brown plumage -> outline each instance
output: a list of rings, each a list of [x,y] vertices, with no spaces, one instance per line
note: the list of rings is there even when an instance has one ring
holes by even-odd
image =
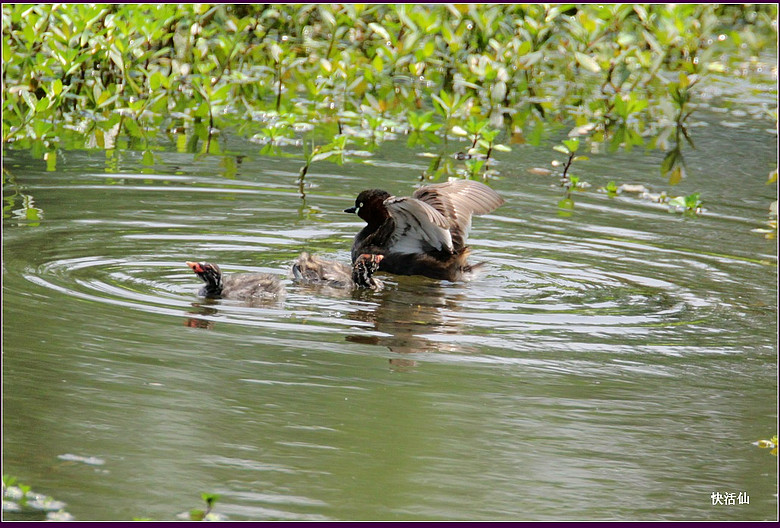
[[[243,300],[278,297],[284,294],[284,289],[278,277],[264,273],[228,274],[223,274],[216,264],[205,262],[189,262],[185,262],[202,281],[207,284],[198,292],[200,296],[211,298],[225,298]]]
[[[293,265],[291,270],[293,279],[304,284],[322,285],[337,288],[354,288],[381,289],[383,285],[381,281],[372,276],[378,267],[384,256],[364,254],[359,255],[352,267],[340,262],[324,259],[304,251]]]
[[[491,212],[504,203],[503,199],[487,185],[471,180],[454,180],[449,182],[421,187],[410,197],[395,197],[383,190],[375,189],[362,191],[358,196],[353,207],[344,211],[358,214],[367,224],[355,237],[352,249],[353,263],[359,255],[366,253],[384,255],[379,270],[402,275],[423,275],[434,279],[459,280],[476,267],[468,264],[467,259],[470,251],[466,243],[471,224],[471,215]]]

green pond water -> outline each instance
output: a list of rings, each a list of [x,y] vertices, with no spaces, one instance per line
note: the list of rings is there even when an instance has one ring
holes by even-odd
[[[315,163],[307,177],[303,200],[296,182],[301,159],[259,155],[259,146],[224,130],[219,139],[224,154],[201,156],[177,150],[177,139],[162,140],[151,164],[139,151],[59,150],[55,170],[30,152],[4,147],[3,292],[3,472],[60,501],[77,520],[168,519],[201,505],[201,492],[219,494],[216,511],[233,520],[596,520],[777,520],[777,458],[752,443],[777,433],[777,244],[750,230],[762,227],[777,186],[764,183],[777,162],[777,138],[765,118],[714,107],[697,113],[696,151],[687,151],[688,179],[672,188],[657,173],[663,152],[594,155],[577,166],[578,175],[594,187],[576,195],[574,211],[560,212],[558,179],[527,171],[549,165],[552,149],[518,145],[499,159],[499,177],[489,182],[507,201],[498,211],[475,219],[470,237],[474,261],[487,261],[484,272],[466,284],[384,275],[387,286],[382,292],[338,293],[287,283],[284,301],[252,306],[229,300],[207,301],[196,296],[201,284],[183,262],[196,259],[218,262],[225,272],[258,271],[284,275],[302,249],[346,262],[360,220],[342,212],[362,189],[379,187],[399,195],[411,194],[429,160],[401,140],[385,142],[366,163]],[[629,193],[611,198],[594,190],[610,181],[647,184],[651,191],[682,195],[700,191],[706,212],[689,217]],[[750,504],[712,505],[715,493],[747,493]],[[6,512],[5,519],[34,517]]]

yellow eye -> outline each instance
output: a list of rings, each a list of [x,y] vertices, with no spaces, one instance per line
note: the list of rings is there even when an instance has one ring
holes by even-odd
[[[364,204],[361,202],[358,207],[361,208],[362,208]]]

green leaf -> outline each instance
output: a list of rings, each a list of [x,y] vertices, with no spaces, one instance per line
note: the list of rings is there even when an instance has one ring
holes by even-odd
[[[591,57],[583,53],[579,52],[575,52],[575,58],[578,63],[584,68],[594,73],[597,73],[601,71],[601,69],[597,62]]]
[[[488,142],[493,142],[493,140],[497,137],[500,132],[499,130],[491,130],[487,129],[482,131],[482,137]]]
[[[386,41],[391,41],[390,35],[384,27],[374,22],[367,24],[371,30],[378,34]]]
[[[283,52],[281,47],[275,42],[272,42],[270,46],[270,52],[271,56],[275,63],[279,63]]]
[[[681,182],[684,178],[686,174],[684,169],[682,165],[677,165],[671,172],[669,177],[669,181],[670,185],[676,185]]]
[[[555,145],[552,150],[555,150],[564,154],[569,155],[570,153],[569,149],[566,147],[562,145]]]
[[[13,55],[13,51],[12,51],[7,39],[3,37],[2,44],[2,59],[4,66],[11,61]]]
[[[44,157],[47,167],[47,172],[56,172],[57,155],[57,151],[48,151]]]
[[[41,113],[48,109],[51,104],[51,100],[48,99],[48,97],[43,97],[37,102],[36,107],[36,113]]]
[[[689,87],[691,83],[689,76],[684,72],[680,71],[678,77],[679,81],[679,85],[681,89],[685,89]]]
[[[336,18],[331,11],[329,7],[319,6],[318,10],[322,18],[331,26],[335,28],[337,24]]]
[[[32,127],[36,138],[40,139],[44,138],[51,129],[53,125],[51,123],[41,119],[37,119],[33,121]]]
[[[140,128],[136,122],[130,119],[126,119],[124,122],[124,125],[127,131],[130,136],[138,138],[142,136],[142,133]]]
[[[678,159],[679,151],[675,149],[669,152],[668,152],[661,164],[660,169],[661,174],[664,178],[669,173],[676,164]]]
[[[376,54],[371,62],[371,63],[374,69],[378,72],[382,72],[383,70],[384,64],[382,59],[380,55],[378,53],[377,56]]]
[[[427,58],[431,56],[435,50],[435,42],[432,40],[428,40],[425,44],[423,48],[423,58]]]
[[[527,140],[529,144],[535,146],[540,146],[541,142],[544,137],[545,127],[544,123],[541,121],[537,121],[531,129],[530,133],[528,135]],[[567,154],[569,152],[564,152]]]
[[[37,98],[27,90],[23,90],[20,92],[22,97],[25,101],[29,108],[34,111],[36,109],[38,102]]]
[[[562,141],[563,145],[565,145],[567,149],[568,149],[570,153],[576,153],[579,148],[580,144],[580,143],[579,139],[568,139]]]
[[[125,70],[123,55],[118,49],[115,43],[109,50],[109,57],[119,69],[123,74]],[[118,40],[115,42],[119,42]]]
[[[525,40],[519,47],[517,50],[517,56],[521,56],[525,55],[530,52],[532,48],[532,44],[529,40]]]
[[[573,210],[575,205],[573,200],[570,198],[564,198],[558,202],[558,206],[560,209],[569,210]]]
[[[686,208],[690,209],[694,209],[701,205],[701,201],[699,199],[701,193],[693,193],[685,197],[685,202]]]
[[[162,72],[156,71],[149,78],[149,86],[151,91],[157,91],[162,85],[163,80],[163,76]]]
[[[332,156],[339,154],[339,152],[333,151],[329,151],[327,152],[322,152],[315,154],[311,157],[310,163],[312,163],[316,161],[319,161],[324,160]]]
[[[217,89],[212,95],[211,100],[217,102],[221,102],[226,100],[230,94],[232,86],[229,84],[224,84]]]
[[[207,503],[209,507],[212,507],[215,502],[219,499],[219,495],[218,494],[206,493],[202,493],[201,496],[202,500],[203,500]]]

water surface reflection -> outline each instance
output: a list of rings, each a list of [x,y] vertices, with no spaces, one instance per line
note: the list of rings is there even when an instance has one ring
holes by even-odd
[[[373,167],[324,165],[309,172],[304,203],[296,182],[300,160],[259,156],[252,145],[237,144],[235,155],[243,158],[228,179],[216,158],[160,151],[154,173],[129,156],[109,168],[100,152],[61,156],[56,179],[29,153],[5,150],[4,164],[13,170],[18,193],[32,196],[42,215],[35,222],[12,214],[3,224],[3,451],[5,471],[68,504],[77,519],[169,518],[196,506],[203,491],[221,494],[218,510],[235,520],[594,519],[776,519],[776,459],[751,444],[776,433],[776,244],[750,232],[763,218],[775,191],[761,182],[744,197],[734,196],[747,170],[776,162],[775,148],[748,130],[734,129],[735,142],[753,145],[751,159],[698,159],[697,164],[723,177],[682,183],[711,189],[706,216],[686,218],[633,198],[584,193],[568,216],[558,215],[559,188],[525,170],[549,162],[549,155],[519,144],[493,185],[508,203],[476,221],[470,236],[474,260],[488,262],[484,272],[466,284],[387,276],[383,291],[327,291],[286,282],[284,301],[257,305],[198,298],[199,281],[183,263],[194,258],[217,262],[227,272],[264,272],[286,277],[293,259],[303,250],[346,262],[352,238],[362,225],[342,213],[362,187],[380,186],[403,193],[423,168],[403,145],[384,145]],[[659,160],[633,156],[596,157],[582,168],[584,178],[602,185],[619,173],[653,179]],[[743,508],[715,509],[709,502],[713,491],[748,492],[752,502]],[[717,152],[722,131],[706,136],[702,143]],[[103,459],[99,468],[79,461]]]

